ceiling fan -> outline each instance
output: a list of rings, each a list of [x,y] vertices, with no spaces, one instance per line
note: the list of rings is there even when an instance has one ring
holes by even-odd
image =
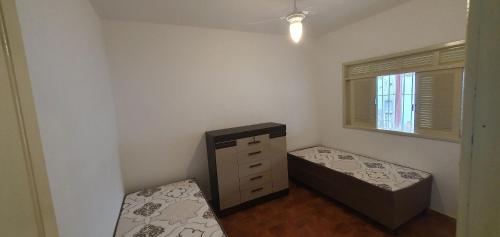
[[[291,38],[295,43],[299,43],[302,37],[303,31],[303,27],[302,22],[310,12],[310,11],[303,10],[305,11],[298,11],[297,8],[296,4],[296,0],[294,0],[294,7],[293,12],[286,16],[285,20],[289,23],[289,30]]]
[[[302,21],[307,17],[305,16],[309,15],[313,13],[309,10],[311,7],[305,9],[305,10],[300,11],[297,9],[297,5],[296,1],[298,0],[293,0],[293,10],[290,14],[278,18],[274,18],[256,22],[250,23],[253,24],[259,24],[271,21],[278,20],[278,19],[287,21],[289,24],[289,28],[290,36],[293,42],[295,43],[299,43],[302,37],[303,32],[303,28]]]

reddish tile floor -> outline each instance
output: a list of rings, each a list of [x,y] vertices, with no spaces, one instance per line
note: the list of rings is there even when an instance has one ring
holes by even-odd
[[[354,211],[315,192],[299,184],[291,183],[290,192],[288,196],[273,200],[238,212],[220,219],[229,237],[244,237],[293,236],[302,237],[309,236],[320,237],[324,236],[345,237],[364,237],[373,236],[378,237],[395,236]],[[432,211],[428,211],[424,214],[418,216],[400,228],[397,235],[401,237],[450,237],[455,236],[455,220]]]

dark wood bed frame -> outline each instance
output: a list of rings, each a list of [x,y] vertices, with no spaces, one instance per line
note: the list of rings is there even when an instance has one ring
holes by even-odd
[[[288,154],[289,177],[293,180],[301,183],[359,212],[392,231],[396,231],[397,228],[428,208],[430,204],[432,176],[401,190],[392,191],[381,188],[351,176],[328,168],[296,156]]]

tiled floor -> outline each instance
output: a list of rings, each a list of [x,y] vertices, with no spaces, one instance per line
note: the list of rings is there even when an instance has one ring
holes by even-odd
[[[395,236],[379,226],[350,209],[343,206],[299,184],[291,183],[290,192],[288,196],[273,200],[248,209],[243,210],[221,219],[223,225],[229,237],[241,237],[294,236],[301,237],[310,236],[319,237],[323,236],[344,237],[363,237],[374,236],[378,237]],[[406,237],[451,237],[455,235],[455,224],[453,219],[434,212],[430,211],[417,217],[401,227],[398,232],[397,236]]]

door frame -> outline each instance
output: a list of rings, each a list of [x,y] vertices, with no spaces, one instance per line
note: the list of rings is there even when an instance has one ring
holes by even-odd
[[[500,61],[500,29],[497,24],[500,20],[499,0],[468,0],[468,20],[466,49],[467,53],[464,84],[463,123],[463,132],[460,169],[459,207],[457,229],[457,236],[461,237],[480,236],[499,236],[500,230],[500,205],[499,201],[500,195],[498,173],[500,169],[500,151],[497,147],[500,140],[500,127],[498,123],[500,119],[500,113],[498,106],[500,99],[498,92],[500,88],[500,82],[499,78],[500,72],[498,65]]]
[[[0,0],[0,44],[6,54],[6,58],[12,94],[13,94],[17,113],[17,118],[23,145],[23,151],[26,167],[30,182],[31,193],[34,204],[38,234],[39,237],[55,237],[59,236],[57,226],[52,200],[42,147],[42,143],[39,131],[35,107],[23,43],[19,20],[15,3],[15,0]]]

